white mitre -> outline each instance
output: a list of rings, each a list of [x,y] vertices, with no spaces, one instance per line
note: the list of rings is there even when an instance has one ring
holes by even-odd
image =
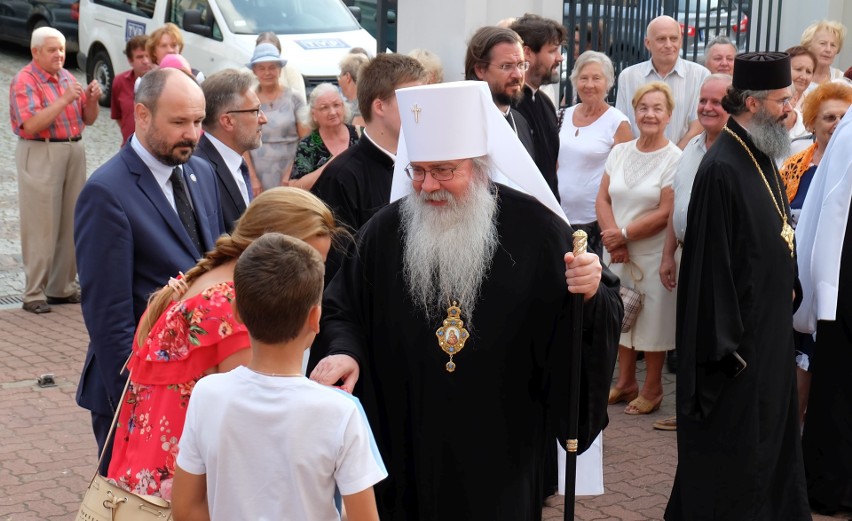
[[[568,223],[563,210],[530,156],[494,102],[487,84],[481,81],[461,81],[404,88],[396,91],[401,124],[390,203],[413,192],[412,183],[403,170],[412,161],[419,162],[448,161],[486,156],[490,158],[493,168],[490,173],[492,180],[531,195]]]

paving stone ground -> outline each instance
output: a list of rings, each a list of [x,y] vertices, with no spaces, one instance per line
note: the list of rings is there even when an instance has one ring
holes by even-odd
[[[91,431],[88,412],[76,407],[74,396],[88,341],[79,305],[54,306],[52,313],[38,316],[21,311],[20,304],[0,306],[0,521],[56,521],[73,519],[97,460],[96,447]],[[676,462],[676,433],[654,431],[651,426],[654,420],[672,415],[674,411],[674,378],[666,373],[664,377],[665,398],[661,410],[649,416],[638,417],[622,414],[624,404],[609,407],[611,422],[604,435],[604,471],[606,494],[595,497],[578,498],[575,518],[582,520],[642,521],[662,519],[674,475]],[[21,266],[14,154],[15,140],[7,124],[0,136],[0,297],[20,295],[24,284]],[[90,173],[116,151],[120,138],[115,124],[104,109],[98,121],[84,133]],[[0,43],[0,92],[7,93],[10,79],[30,59],[27,50]],[[548,499],[542,515],[546,521],[563,520],[563,501],[560,496]],[[56,387],[40,388],[35,384],[39,376],[47,373],[54,374]],[[0,102],[0,121],[8,122],[8,104]],[[849,519],[852,514],[833,518],[814,516],[814,520]]]

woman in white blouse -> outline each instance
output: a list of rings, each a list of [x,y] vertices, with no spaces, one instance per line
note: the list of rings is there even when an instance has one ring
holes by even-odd
[[[595,210],[595,203],[606,161],[613,146],[633,139],[629,123],[625,114],[607,104],[606,98],[615,81],[613,66],[610,58],[601,52],[587,51],[579,56],[575,63],[570,79],[580,101],[577,105],[567,108],[562,115],[559,135],[560,141],[557,170],[559,193],[562,207],[572,226],[587,232],[591,249],[599,255],[603,253]]]
[[[606,254],[604,260],[611,263],[610,268],[621,280],[622,285],[631,286],[644,295],[643,306],[630,330],[621,334],[619,342],[619,369],[617,382],[608,395],[610,404],[628,401],[626,414],[648,414],[659,408],[663,398],[662,369],[667,351],[674,348],[676,291],[666,291],[656,274],[662,257],[667,219],[673,205],[673,177],[682,151],[664,135],[674,109],[674,99],[670,88],[663,82],[656,81],[645,84],[636,91],[632,102],[640,135],[638,139],[614,146],[608,158],[596,203],[596,210]],[[640,392],[636,376],[637,351],[645,351],[646,377]]]

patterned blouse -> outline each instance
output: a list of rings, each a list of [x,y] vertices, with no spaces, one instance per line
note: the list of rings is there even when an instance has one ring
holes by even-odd
[[[318,130],[314,130],[306,137],[299,142],[296,153],[294,165],[290,177],[292,179],[298,179],[322,166],[333,156],[323,142]],[[349,134],[349,148],[357,143],[359,138],[358,134],[354,126],[346,124]]]
[[[135,343],[128,367],[130,371],[130,383],[120,407],[119,421],[116,428],[111,462],[107,476],[120,486],[138,494],[158,496],[170,500],[179,440],[183,430],[189,398],[196,382],[231,355],[249,347],[247,328],[235,319],[233,310],[234,296],[233,282],[217,284],[186,300],[172,303],[156,322],[142,346]]]

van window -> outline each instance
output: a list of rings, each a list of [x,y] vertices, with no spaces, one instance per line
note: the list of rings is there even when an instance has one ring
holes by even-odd
[[[198,10],[201,14],[201,21],[203,25],[206,25],[212,29],[212,33],[211,37],[215,40],[222,41],[223,37],[219,26],[210,8],[208,0],[174,0],[169,3],[169,10],[167,16],[167,21],[171,22],[183,29],[183,14],[188,10]]]
[[[299,34],[353,31],[361,29],[358,23],[340,0],[220,0],[218,4],[231,32],[238,34],[249,34],[253,35],[268,31],[278,34]]]
[[[148,18],[153,18],[153,16],[156,0],[93,0],[96,4]]]

